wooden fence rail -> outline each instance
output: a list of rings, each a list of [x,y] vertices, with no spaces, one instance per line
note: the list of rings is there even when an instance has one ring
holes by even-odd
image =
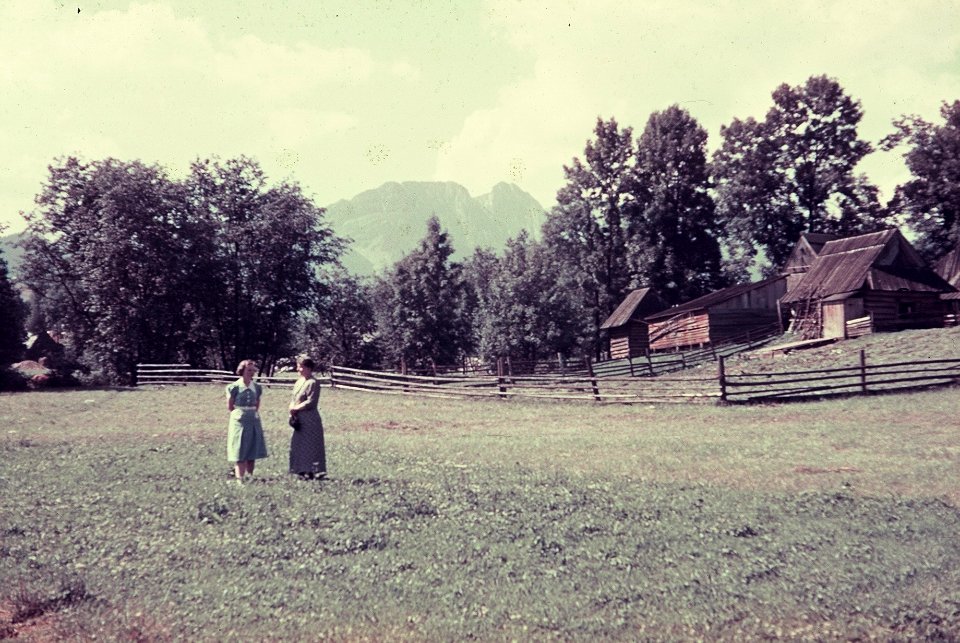
[[[597,403],[745,403],[789,401],[833,396],[881,393],[960,383],[960,359],[947,359],[869,364],[862,350],[856,365],[822,369],[769,372],[728,372],[723,354],[718,356],[718,368],[715,375],[696,377],[639,377],[594,370],[587,361],[587,372],[549,375],[465,375],[461,374],[414,375],[332,366],[328,376],[318,378],[322,385],[387,394],[450,398],[527,399],[587,401]],[[238,377],[227,371],[198,368],[183,364],[144,364],[138,366],[138,385],[227,384]],[[293,374],[282,377],[260,377],[257,381],[266,386],[293,387]]]
[[[439,397],[525,398],[551,400],[575,400],[624,403],[659,402],[715,402],[719,396],[716,378],[661,378],[610,377],[586,374],[543,376],[534,375],[520,376],[412,376],[336,366],[331,368],[332,382],[338,388],[372,391],[384,393],[425,395]]]
[[[151,385],[180,385],[204,383],[209,384],[229,384],[237,379],[238,375],[230,371],[195,367],[188,364],[137,364],[136,382],[138,386]],[[295,375],[291,374],[286,376],[274,377],[258,376],[256,381],[267,387],[276,386],[292,386],[296,379]],[[331,385],[328,377],[316,377],[322,385]]]
[[[722,361],[720,371],[720,383],[723,400],[729,402],[756,402],[789,400],[836,395],[869,394],[947,385],[960,382],[960,359],[946,359],[868,364],[865,352],[860,350],[858,365],[847,367],[798,371],[783,371],[771,373],[741,372],[733,374],[725,373]]]

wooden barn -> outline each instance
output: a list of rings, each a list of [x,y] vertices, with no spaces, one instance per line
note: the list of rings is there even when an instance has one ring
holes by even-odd
[[[768,330],[779,323],[778,299],[785,293],[786,277],[781,275],[758,282],[738,285],[708,294],[685,303],[646,317],[649,328],[651,350],[666,350],[720,343],[744,336],[748,333]]]
[[[787,278],[786,287],[788,293],[799,283],[803,276],[807,272],[822,249],[825,243],[837,239],[837,235],[832,234],[807,232],[803,233],[786,261],[780,273]]]
[[[610,359],[621,359],[644,356],[649,348],[648,324],[642,319],[648,315],[661,311],[668,306],[650,287],[631,291],[617,308],[603,323],[600,328],[609,334]]]
[[[853,337],[870,332],[942,326],[946,305],[940,294],[957,291],[924,262],[917,252],[898,230],[890,229],[885,231],[829,241],[824,246],[801,281],[782,298],[781,306],[791,311],[791,329],[808,339]]]
[[[960,289],[960,244],[938,261],[934,268],[937,274],[954,287]]]
[[[960,290],[960,244],[938,261],[935,267],[935,272],[955,288]],[[945,326],[953,326],[960,325],[960,292],[942,293],[941,298],[946,308],[944,322]]]

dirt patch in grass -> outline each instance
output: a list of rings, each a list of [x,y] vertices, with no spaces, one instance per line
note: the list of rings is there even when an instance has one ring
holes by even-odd
[[[807,474],[818,474],[841,473],[858,473],[862,472],[862,469],[855,467],[834,467],[828,468],[808,466],[798,466],[793,469],[794,473]]]

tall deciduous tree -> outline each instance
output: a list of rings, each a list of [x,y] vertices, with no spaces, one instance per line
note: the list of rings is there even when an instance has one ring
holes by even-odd
[[[204,229],[203,275],[197,275],[196,291],[203,328],[193,324],[200,343],[213,346],[216,360],[229,369],[245,358],[257,359],[268,370],[276,358],[295,350],[289,343],[298,313],[309,308],[320,293],[317,266],[336,262],[342,253],[343,243],[324,222],[323,211],[304,195],[299,185],[290,182],[269,187],[264,173],[257,162],[249,158],[241,157],[225,161],[209,160],[195,162],[185,184],[191,209]]]
[[[425,368],[456,363],[469,343],[469,320],[465,310],[464,288],[460,265],[451,261],[453,249],[446,231],[442,230],[438,219],[435,215],[428,220],[426,235],[416,249],[396,263],[380,280],[375,289],[374,297],[378,328],[388,360],[413,368]]]
[[[903,117],[894,122],[897,131],[882,141],[884,149],[891,150],[903,142],[910,146],[904,156],[908,167],[914,178],[898,187],[893,200],[892,209],[903,213],[909,225],[920,234],[916,246],[930,260],[936,259],[960,243],[960,100],[943,104],[939,113],[944,121],[942,125],[930,123],[916,116]]]
[[[323,274],[319,295],[315,298],[312,308],[303,313],[302,337],[298,347],[324,365],[333,364],[361,368],[371,368],[380,364],[379,344],[376,340],[377,331],[369,285],[347,272],[344,268],[337,266]]]
[[[90,366],[124,382],[131,379],[138,361],[171,361],[186,331],[182,310],[189,304],[192,248],[191,243],[197,232],[188,214],[180,190],[159,167],[110,159],[86,164],[69,157],[51,166],[49,180],[36,200],[37,209],[25,215],[29,226],[22,269],[24,280],[39,299],[48,319],[57,320],[58,327],[67,331],[76,352]]]
[[[727,229],[732,257],[738,261],[752,261],[760,249],[775,268],[782,265],[802,231],[854,234],[876,227],[884,214],[876,200],[876,192],[863,177],[855,175],[855,167],[871,150],[870,144],[858,137],[857,128],[863,113],[859,102],[848,96],[835,79],[816,75],[795,88],[784,83],[772,93],[774,104],[762,122],[736,119],[721,130],[724,142],[713,158],[713,173],[718,194],[718,220]]]
[[[317,266],[338,258],[342,244],[323,223],[322,213],[292,184],[269,188],[257,163],[243,158],[225,162],[196,162],[186,182],[171,181],[160,167],[111,159],[86,164],[70,157],[51,166],[50,175],[33,212],[27,214],[28,232],[23,268],[24,281],[39,298],[38,315],[66,334],[80,361],[114,379],[130,381],[138,362],[186,361],[232,368],[240,358],[251,357],[268,363],[279,354],[289,354],[287,340],[297,314],[311,303],[317,281]]]
[[[600,346],[599,327],[617,304],[630,283],[630,268],[626,260],[625,222],[637,206],[635,191],[635,170],[636,160],[631,128],[620,128],[614,118],[606,121],[598,119],[594,132],[596,138],[586,143],[583,160],[576,158],[564,170],[567,183],[557,194],[558,205],[550,212],[543,230],[545,243],[555,255],[577,270],[576,291],[570,294],[576,296],[589,318],[590,331],[584,349],[598,351]]]
[[[579,339],[580,316],[563,285],[560,273],[561,266],[550,257],[545,248],[531,240],[525,231],[509,241],[503,257],[497,264],[490,281],[489,294],[483,304],[483,313],[480,319],[480,352],[488,358],[509,356],[529,361],[534,361],[560,353],[569,354],[574,351]]]
[[[636,197],[639,207],[631,209],[632,216],[627,223],[628,250],[635,285],[652,284],[668,302],[677,303],[699,296],[721,285],[721,259],[714,203],[709,193],[710,183],[707,166],[706,147],[707,133],[686,111],[675,105],[663,111],[652,114],[637,142]]]

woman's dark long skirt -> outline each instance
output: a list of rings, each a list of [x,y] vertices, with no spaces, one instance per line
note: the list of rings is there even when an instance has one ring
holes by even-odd
[[[300,428],[293,431],[290,450],[289,467],[290,473],[303,475],[326,476],[324,437],[321,417],[316,410],[299,411]]]

